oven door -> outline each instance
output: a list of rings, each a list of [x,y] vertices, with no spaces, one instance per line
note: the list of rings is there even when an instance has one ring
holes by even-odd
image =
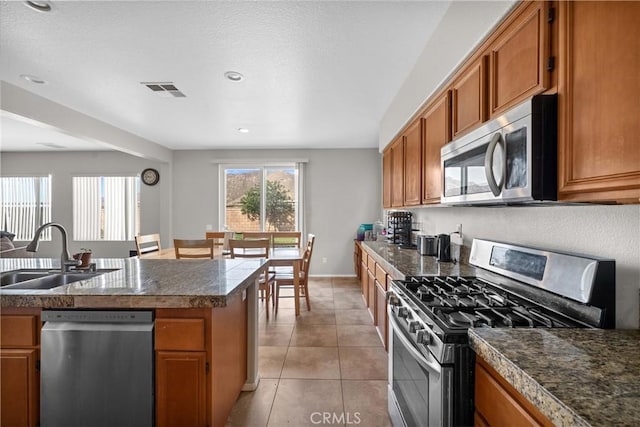
[[[395,427],[404,426],[452,426],[453,397],[452,380],[453,368],[440,365],[430,353],[426,355],[419,351],[403,331],[394,318],[394,314],[390,310],[389,315],[390,332],[389,337],[389,414]]]

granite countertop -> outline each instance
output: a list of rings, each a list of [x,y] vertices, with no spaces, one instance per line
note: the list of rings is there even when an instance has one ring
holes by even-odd
[[[243,290],[253,282],[268,261],[261,259],[172,260],[149,260],[134,258],[125,259],[95,259],[97,269],[115,269],[93,278],[79,281],[48,290],[16,290],[0,289],[0,302],[2,307],[87,308],[116,308],[120,307],[151,308],[163,307],[169,308],[218,307],[226,306],[226,297]],[[40,258],[14,259],[0,259],[0,271],[4,272],[19,269],[59,269],[59,260]]]
[[[387,273],[391,275],[393,279],[400,280],[408,276],[439,275],[470,276],[475,276],[475,268],[466,264],[463,259],[466,259],[464,247],[462,254],[463,263],[443,262],[439,262],[432,256],[423,256],[418,253],[416,249],[403,249],[396,245],[385,242],[371,241],[362,241],[361,245],[366,248],[369,253],[373,253],[375,261],[382,264]]]
[[[478,328],[469,330],[470,343],[473,350],[498,372],[518,391],[533,404],[557,426],[589,426],[640,425],[640,330],[568,329],[490,329]]]

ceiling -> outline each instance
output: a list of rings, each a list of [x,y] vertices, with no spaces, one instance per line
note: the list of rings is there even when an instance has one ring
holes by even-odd
[[[289,1],[285,2],[203,1],[97,1],[51,2],[51,13],[34,12],[20,1],[0,2],[0,79],[45,98],[170,149],[331,148],[377,147],[380,121],[450,4],[446,1]],[[58,150],[39,143],[50,142],[70,149],[108,149],[93,142],[84,145],[72,135],[4,116],[2,122],[1,151]],[[181,98],[158,96],[140,82],[172,82],[187,97]],[[234,83],[223,76],[228,70],[243,73],[244,80]],[[48,83],[40,85],[19,78],[24,74],[35,75]],[[244,127],[249,133],[237,132]]]

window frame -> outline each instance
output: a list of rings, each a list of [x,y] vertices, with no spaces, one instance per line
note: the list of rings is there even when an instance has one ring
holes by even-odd
[[[226,222],[226,201],[227,197],[226,184],[226,169],[259,169],[262,175],[261,184],[261,202],[260,229],[265,232],[266,218],[266,188],[267,184],[266,173],[267,169],[294,169],[297,171],[294,184],[296,191],[296,197],[295,204],[297,208],[295,215],[295,231],[303,231],[304,227],[304,196],[303,192],[304,172],[304,163],[284,160],[285,161],[256,162],[246,161],[227,161],[218,164],[219,170],[219,196],[218,230],[228,230],[228,225]],[[230,230],[233,231],[244,231],[242,230]]]
[[[90,174],[73,174],[71,178],[71,197],[72,235],[74,241],[83,242],[129,242],[134,241],[136,235],[140,233],[141,211],[141,195],[142,189],[140,175],[139,173],[123,173],[105,174],[94,173]],[[109,239],[104,237],[106,234],[106,220],[101,227],[100,233],[103,237],[96,239],[91,239],[79,238],[76,234],[76,207],[75,180],[84,178],[123,178],[132,179],[130,184],[134,184],[133,199],[133,209],[126,196],[129,190],[125,187],[125,198],[123,210],[122,214],[125,218],[125,234],[128,229],[130,230],[129,235],[125,235],[124,239]],[[101,213],[105,212],[104,201],[101,207]],[[126,212],[133,210],[131,215]],[[101,182],[101,187],[105,184]],[[130,185],[125,183],[125,186]]]
[[[19,233],[15,233],[14,241],[29,241],[33,239],[36,230],[39,226],[52,221],[52,211],[53,207],[52,196],[52,183],[53,179],[52,174],[12,174],[0,176],[0,180],[4,179],[17,178],[23,179],[28,178],[34,179],[37,189],[35,190],[36,200],[35,226],[29,238],[24,239]],[[43,205],[41,195],[42,197],[41,178],[47,178],[47,188],[46,193],[49,199]],[[39,241],[51,241],[51,234],[50,227],[42,231]],[[0,228],[6,231],[13,233],[18,230],[8,230],[7,218],[3,217],[2,223],[0,224]],[[48,218],[43,218],[43,214],[42,209],[48,207]],[[0,198],[0,203],[2,203],[2,210],[4,210],[4,203],[2,198]],[[2,183],[0,183],[0,192],[2,189]],[[36,178],[40,178],[40,180],[35,181]]]

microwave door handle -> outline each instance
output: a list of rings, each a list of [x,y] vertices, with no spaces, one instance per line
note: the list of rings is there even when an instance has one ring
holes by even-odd
[[[504,180],[504,172],[499,182],[496,181],[493,171],[493,160],[496,148],[498,144],[502,145],[503,151],[504,153],[504,144],[501,132],[497,132],[492,137],[485,154],[485,164],[484,166],[486,178],[491,191],[496,197],[500,195]]]

